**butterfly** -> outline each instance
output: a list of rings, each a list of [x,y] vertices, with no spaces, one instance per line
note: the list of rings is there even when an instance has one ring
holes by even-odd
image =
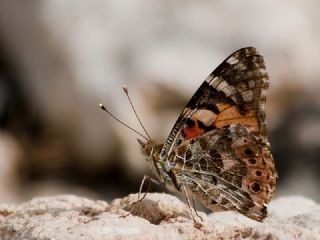
[[[265,109],[266,97],[266,92],[269,86],[267,72],[263,58],[254,47],[247,47],[238,50],[225,59],[205,80],[189,101],[176,122],[164,144],[158,144],[150,138],[145,141],[137,139],[141,146],[142,151],[158,179],[168,189],[178,191],[186,191],[190,193],[206,207],[212,211],[229,210],[234,210],[254,220],[261,221],[267,216],[267,209],[266,205],[274,195],[277,176],[268,138]]]

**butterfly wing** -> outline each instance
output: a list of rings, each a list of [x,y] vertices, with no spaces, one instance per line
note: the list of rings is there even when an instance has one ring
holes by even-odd
[[[160,158],[164,161],[172,161],[175,165],[173,172],[177,182],[184,185],[191,191],[209,208],[214,210],[217,204],[224,209],[235,209],[249,217],[261,221],[266,215],[265,203],[269,202],[274,192],[276,175],[273,159],[269,147],[267,136],[266,120],[264,108],[266,97],[265,93],[268,87],[268,77],[263,58],[253,47],[241,49],[232,54],[219,66],[212,72],[196,92],[189,102],[176,123],[161,151]]]
[[[268,78],[263,58],[254,47],[247,47],[234,52],[213,71],[202,84],[190,100],[176,122],[163,147],[161,153],[161,158],[166,160],[171,150],[185,140],[193,138],[208,131],[228,125],[233,124],[245,124],[257,135],[267,143],[267,134],[265,113],[264,108],[266,96],[265,93],[269,85]]]
[[[243,125],[233,124],[228,127],[212,130],[193,139],[188,140],[178,146],[176,150],[175,166],[172,170],[175,174],[176,181],[187,188],[208,208],[214,211],[218,208],[223,209],[234,209],[251,218],[260,221],[265,218],[267,213],[265,204],[268,203],[272,196],[275,188],[275,171],[272,156],[267,146],[261,144],[257,138]]]

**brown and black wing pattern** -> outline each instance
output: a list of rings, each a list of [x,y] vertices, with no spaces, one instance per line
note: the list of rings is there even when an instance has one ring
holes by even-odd
[[[264,107],[265,103],[265,92],[268,87],[268,77],[263,58],[254,47],[247,47],[239,50],[233,53],[214,70],[207,78],[193,96],[180,115],[166,141],[160,155],[163,161],[167,158],[171,150],[185,140],[193,138],[206,132],[211,130],[235,123],[248,125],[253,133],[261,137],[261,141],[267,143],[267,134]]]
[[[175,166],[172,170],[178,184],[185,186],[199,200],[208,208],[214,211],[218,209],[231,210],[236,210],[245,215],[255,220],[262,221],[266,216],[267,212],[265,204],[269,202],[274,192],[276,176],[272,157],[268,149],[261,145],[254,135],[248,131],[247,127],[240,125],[231,125],[222,129],[216,129],[180,144],[176,150],[176,154],[174,160]]]
[[[265,204],[269,202],[275,189],[276,173],[267,137],[266,118],[264,109],[266,98],[266,91],[269,85],[268,78],[263,58],[252,46],[238,50],[232,54],[210,74],[193,96],[180,116],[170,134],[161,151],[160,161],[169,161],[171,166],[175,166],[172,170],[172,176],[176,178],[177,185],[182,185],[188,188],[204,205],[213,210],[218,206],[224,209],[234,209],[253,219],[260,221],[266,216],[266,209]]]

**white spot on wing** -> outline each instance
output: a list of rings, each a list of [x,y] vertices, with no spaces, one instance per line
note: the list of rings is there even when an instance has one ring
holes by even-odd
[[[202,110],[198,110],[194,115],[195,116],[207,126],[209,126],[213,124],[213,123],[216,119],[217,115],[215,114],[210,110],[200,109]]]
[[[235,93],[236,89],[232,86],[227,83],[227,81],[223,80],[216,86],[216,88],[217,90],[222,92],[226,94],[226,96],[229,96]]]
[[[267,90],[268,89],[263,89],[265,88],[261,89],[261,96],[266,96]]]
[[[247,102],[252,101],[253,97],[253,91],[249,90],[242,92],[242,97],[245,102]]]
[[[267,75],[267,70],[264,68],[259,68],[258,71],[263,75]]]
[[[238,63],[239,61],[239,59],[234,56],[230,56],[232,57],[228,58],[226,62],[229,64],[233,65],[234,64]]]
[[[212,75],[209,75],[206,79],[205,81],[210,84],[213,80]]]
[[[255,81],[254,80],[250,80],[248,83],[250,88],[253,88],[255,85]]]
[[[215,77],[213,78],[211,77],[206,80],[210,85],[212,85],[214,88],[215,86],[213,85],[220,82],[220,81],[219,77]]]
[[[236,65],[235,64],[235,68],[243,71],[246,70],[247,70],[247,65],[243,63],[240,63]]]
[[[229,85],[226,81],[225,81],[223,81],[215,88],[220,91],[230,86]]]

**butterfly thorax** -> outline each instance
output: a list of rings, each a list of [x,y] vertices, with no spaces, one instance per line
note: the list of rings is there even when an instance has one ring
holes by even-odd
[[[173,168],[174,166],[170,164],[169,165],[167,161],[162,161],[160,157],[160,153],[162,149],[164,144],[159,144],[151,140],[144,142],[139,139],[138,138],[138,142],[139,142],[141,146],[141,150],[146,159],[149,163],[151,170],[157,177],[160,182],[164,184],[166,188],[173,191],[175,190],[179,190],[179,186],[177,186],[176,180],[175,180],[173,172]]]

